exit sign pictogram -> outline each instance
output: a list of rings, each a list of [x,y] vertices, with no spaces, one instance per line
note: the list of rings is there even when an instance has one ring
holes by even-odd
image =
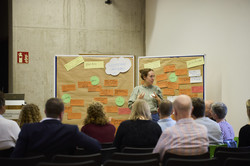
[[[29,62],[29,53],[27,52],[17,52],[17,63],[21,63],[28,64]]]

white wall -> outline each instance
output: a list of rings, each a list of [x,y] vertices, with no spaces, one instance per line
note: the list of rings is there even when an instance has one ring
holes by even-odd
[[[246,100],[250,97],[250,8],[250,0],[171,0],[146,0],[146,56],[167,55],[206,54],[206,90],[205,95],[206,99],[211,99],[215,101],[223,101],[228,107],[228,113],[226,119],[233,127],[237,137],[240,127],[248,123],[245,105]]]
[[[54,56],[62,54],[74,54],[116,54],[141,56],[145,55],[145,0],[112,0],[113,4],[109,5],[104,4],[105,0],[13,0],[13,60],[11,64],[13,71],[13,78],[10,79],[13,81],[13,93],[24,93],[26,102],[38,105],[43,112],[44,105],[47,99],[54,96]],[[17,51],[29,52],[30,60],[29,64],[17,64]]]

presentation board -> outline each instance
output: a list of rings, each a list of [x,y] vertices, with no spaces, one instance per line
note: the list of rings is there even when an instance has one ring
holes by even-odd
[[[187,55],[183,56],[179,56],[151,56],[139,57],[138,64],[138,76],[140,75],[139,70],[145,68],[152,68],[155,73],[155,79],[154,84],[161,88],[164,99],[168,99],[172,102],[178,95],[183,94],[189,95],[191,98],[194,97],[204,98],[205,94],[205,55]],[[143,83],[143,80],[139,77],[138,78],[138,83],[141,84]]]
[[[111,119],[111,123],[118,127],[119,123],[128,118],[131,111],[128,108],[128,99],[134,87],[134,56],[130,55],[57,55],[55,58],[55,97],[61,98],[65,105],[63,123],[78,125],[79,129],[83,126],[83,121],[87,114],[87,108],[90,103],[97,101],[103,103],[107,116]]]

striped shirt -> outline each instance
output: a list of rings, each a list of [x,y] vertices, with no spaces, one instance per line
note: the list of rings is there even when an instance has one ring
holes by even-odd
[[[159,139],[157,144],[155,148],[154,149],[153,153],[159,153],[161,157],[161,161],[162,160],[165,153],[166,152],[175,154],[180,155],[198,155],[206,153],[208,151],[208,147],[209,143],[207,133],[207,128],[203,125],[201,125],[197,123],[191,118],[185,118],[187,119],[182,119],[178,120],[174,126],[168,128],[164,131]]]

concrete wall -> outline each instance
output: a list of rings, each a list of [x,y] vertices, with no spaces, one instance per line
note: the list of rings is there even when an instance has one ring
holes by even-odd
[[[250,79],[249,75],[250,67],[250,49],[249,45],[250,41],[250,0],[201,0],[146,0],[146,56],[163,55],[177,55],[200,54],[206,54],[206,99],[211,99],[215,101],[223,101],[228,107],[228,114],[226,118],[233,127],[237,137],[240,127],[248,123],[245,104],[246,100],[250,97]]]
[[[12,63],[13,71],[13,92],[16,93],[25,93],[25,99],[27,103],[34,103],[38,105],[43,112],[45,102],[47,99],[54,96],[54,56],[61,54],[128,54],[138,56],[144,56],[145,52],[145,42],[144,33],[145,25],[144,21],[145,17],[145,0],[112,0],[113,4],[109,5],[104,4],[105,0],[13,0],[13,59]],[[29,64],[17,64],[17,51],[25,51],[29,52],[30,60]]]

